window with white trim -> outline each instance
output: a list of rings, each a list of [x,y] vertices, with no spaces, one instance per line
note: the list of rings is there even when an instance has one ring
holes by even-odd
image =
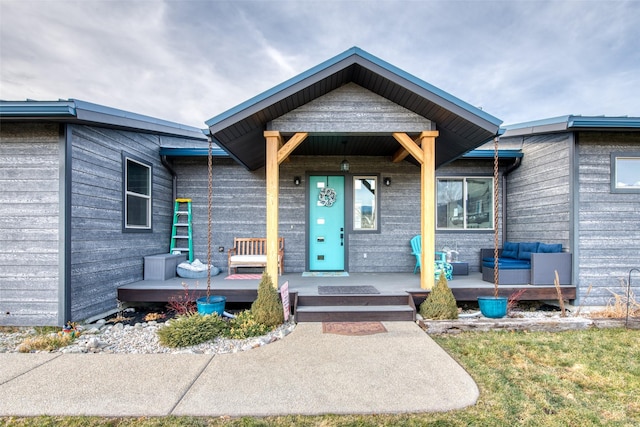
[[[442,177],[437,179],[437,199],[436,228],[447,230],[463,230],[470,229],[493,230],[493,206],[494,202],[493,187],[493,178],[485,177]]]
[[[141,230],[139,231],[151,230],[152,196],[152,165],[139,159],[123,154],[124,212],[123,217],[125,230],[130,231]]]
[[[612,169],[611,178],[611,186],[612,192],[640,192],[640,153],[611,153],[611,160]]]

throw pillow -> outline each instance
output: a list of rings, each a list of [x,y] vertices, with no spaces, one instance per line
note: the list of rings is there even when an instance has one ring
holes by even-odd
[[[562,244],[548,244],[540,243],[538,247],[538,253],[558,253],[562,252]]]
[[[519,245],[518,259],[522,259],[531,260],[531,253],[533,253],[537,252],[539,242],[521,242]]]
[[[519,245],[520,244],[506,241],[505,240],[501,256],[503,258],[510,258],[517,259],[518,257],[519,249]]]

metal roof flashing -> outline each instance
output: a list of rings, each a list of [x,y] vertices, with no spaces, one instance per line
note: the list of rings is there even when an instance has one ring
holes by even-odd
[[[503,126],[505,130],[503,136],[507,137],[561,132],[577,130],[633,130],[640,129],[640,117],[615,116],[591,116],[567,115],[535,121]]]

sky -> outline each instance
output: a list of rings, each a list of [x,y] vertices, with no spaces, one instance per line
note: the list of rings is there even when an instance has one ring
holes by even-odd
[[[0,0],[0,100],[44,100],[77,99],[205,129],[205,121],[355,46],[479,108],[509,124],[573,114],[640,117],[640,0],[472,1],[442,0],[300,0],[296,1],[192,0],[80,0]]]

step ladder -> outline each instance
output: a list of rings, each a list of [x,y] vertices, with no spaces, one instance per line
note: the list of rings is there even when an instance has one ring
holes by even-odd
[[[174,206],[174,210],[171,241],[170,248],[170,253],[174,254],[179,253],[188,253],[188,258],[189,262],[193,262],[193,244],[192,221],[192,203],[191,199],[185,198],[176,198]]]

